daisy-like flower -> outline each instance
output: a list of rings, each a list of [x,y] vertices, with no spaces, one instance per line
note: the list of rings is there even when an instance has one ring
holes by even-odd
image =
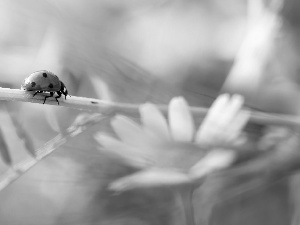
[[[205,176],[217,170],[229,167],[235,159],[235,152],[228,149],[228,146],[232,146],[241,141],[241,132],[249,118],[249,112],[242,109],[244,98],[238,95],[229,96],[227,93],[218,97],[209,110],[205,118],[198,129],[195,128],[195,124],[187,102],[181,97],[173,98],[169,104],[168,115],[168,122],[162,113],[155,105],[148,103],[141,105],[139,109],[141,118],[141,125],[126,117],[118,115],[112,120],[111,124],[118,138],[115,138],[103,133],[98,133],[95,137],[98,142],[102,145],[101,151],[106,151],[119,159],[123,163],[136,168],[137,172],[117,179],[109,185],[109,189],[117,192],[121,192],[138,188],[161,187],[165,186],[170,187],[180,187],[187,186],[194,187],[201,183]]]
[[[209,173],[229,166],[234,159],[234,152],[226,150],[227,146],[231,146],[237,144],[241,139],[241,131],[248,120],[249,116],[249,112],[241,109],[244,101],[242,97],[238,95],[231,96],[224,94],[217,98],[197,131],[195,128],[194,122],[187,103],[182,97],[173,98],[169,104],[168,117],[168,122],[155,105],[148,103],[140,106],[141,125],[124,116],[116,116],[111,124],[119,139],[114,138],[103,133],[98,133],[95,137],[103,147],[102,151],[105,150],[117,157],[124,163],[141,170],[134,174],[118,179],[109,186],[110,190],[123,191],[140,187],[161,186],[177,185],[187,183],[193,183],[202,178]]]

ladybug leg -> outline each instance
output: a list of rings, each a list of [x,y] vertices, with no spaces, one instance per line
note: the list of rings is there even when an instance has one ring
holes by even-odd
[[[59,104],[58,98],[62,97],[61,96],[61,92],[59,91],[55,92],[59,95],[55,97],[56,100],[59,106]]]
[[[50,96],[45,96],[43,104],[44,104],[47,98],[52,97],[53,97],[54,93],[52,92],[50,92]]]
[[[43,91],[36,91],[33,95],[33,97],[38,93],[43,93]]]

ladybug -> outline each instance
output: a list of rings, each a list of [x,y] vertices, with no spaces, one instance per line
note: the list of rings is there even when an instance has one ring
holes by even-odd
[[[45,96],[45,98],[43,104],[45,103],[46,99],[53,96],[55,92],[59,95],[55,97],[55,98],[59,106],[59,103],[58,98],[60,98],[62,94],[65,95],[65,100],[68,93],[66,87],[62,81],[60,81],[58,77],[53,73],[49,71],[43,70],[39,71],[37,71],[33,73],[25,79],[23,85],[22,83],[21,88],[22,90],[31,91],[36,91],[33,95],[33,97],[38,93],[50,92],[50,96]]]

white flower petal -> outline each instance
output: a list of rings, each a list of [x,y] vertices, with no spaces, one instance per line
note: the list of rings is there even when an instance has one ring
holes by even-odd
[[[118,136],[124,143],[135,146],[141,146],[145,145],[146,139],[147,137],[144,132],[140,125],[136,123],[127,117],[118,115],[112,120],[111,124],[114,130]]]
[[[233,95],[231,98],[226,94],[217,98],[213,105],[210,109],[207,116],[200,127],[196,135],[196,142],[200,144],[215,145],[227,144],[234,140],[239,134],[241,130],[249,119],[249,114],[241,111],[244,102],[244,98],[239,95]]]
[[[150,166],[150,162],[148,159],[147,155],[145,155],[139,149],[132,147],[129,146],[118,140],[103,133],[97,133],[94,137],[103,147],[104,148],[100,151],[105,151],[126,164],[137,168],[146,168],[144,167]]]
[[[237,95],[233,95],[223,110],[223,112],[216,121],[216,123],[215,127],[218,128],[214,135],[215,135],[214,140],[215,143],[219,145],[225,145],[233,142],[235,138],[239,136],[241,130],[245,124],[248,119],[248,114],[241,111],[244,102],[244,98],[241,96]]]
[[[237,114],[241,109],[243,105],[244,101],[244,99],[242,96],[238,95],[233,95],[230,100],[226,106],[223,111],[222,116],[219,120],[219,125],[221,128],[225,128],[229,126],[234,118],[235,118]]]
[[[241,133],[244,127],[247,123],[250,117],[250,112],[248,111],[240,111],[236,116],[231,122],[231,124],[227,126],[227,128],[225,132],[224,139],[226,139],[227,144],[228,143],[232,143],[236,141],[241,135]]]
[[[131,175],[120,178],[114,181],[110,184],[108,188],[111,190],[119,192],[140,188],[158,187],[178,185],[189,183],[190,183],[191,180],[187,174],[178,172],[173,170],[153,169],[149,169],[151,170],[145,170],[135,173]]]
[[[227,105],[229,100],[229,95],[227,94],[223,94],[218,97],[214,102],[210,108],[204,120],[200,126],[196,135],[195,139],[196,143],[203,144],[209,144],[214,142],[215,140],[214,141],[215,135],[219,133],[218,128],[218,121],[222,116],[224,109]]]
[[[179,141],[183,141],[187,142],[192,141],[194,132],[195,131],[193,118],[190,111],[189,112],[189,108],[188,104],[184,98],[180,97],[176,98],[173,98],[170,103],[169,106],[169,121],[170,131],[174,140]]]
[[[217,149],[211,151],[196,164],[191,168],[190,173],[191,177],[195,179],[200,179],[209,174],[217,170],[228,168],[234,161],[236,159],[236,155],[234,151],[232,151],[224,149]]]
[[[153,104],[149,103],[148,103],[141,105],[139,109],[141,117],[141,120],[143,124],[145,130],[153,134],[160,139],[167,140],[171,139],[170,138],[169,130],[167,122],[165,118],[158,108]]]

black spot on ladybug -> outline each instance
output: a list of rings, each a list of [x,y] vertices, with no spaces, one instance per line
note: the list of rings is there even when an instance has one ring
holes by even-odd
[[[43,77],[47,78],[45,77],[47,77],[47,73],[43,73]]]
[[[53,88],[53,84],[51,82],[48,86],[49,88]]]
[[[98,104],[98,102],[92,101],[90,102],[93,104]]]
[[[31,87],[35,87],[36,85],[36,83],[35,82],[31,82]]]

